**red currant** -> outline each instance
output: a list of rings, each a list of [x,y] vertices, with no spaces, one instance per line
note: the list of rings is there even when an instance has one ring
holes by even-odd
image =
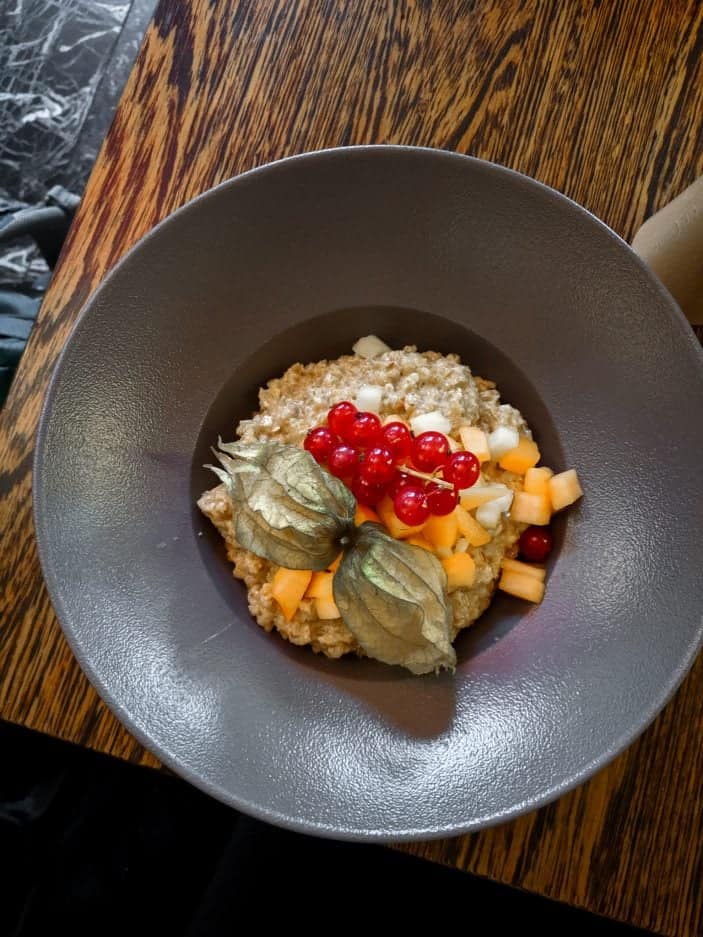
[[[386,486],[378,484],[371,484],[358,476],[353,481],[351,487],[352,492],[359,503],[370,507],[375,507],[384,496],[386,492]]]
[[[316,427],[308,432],[304,441],[304,447],[315,459],[319,463],[324,463],[327,459],[334,446],[337,444],[337,439],[327,427]]]
[[[395,512],[399,520],[410,526],[417,526],[426,522],[430,515],[430,511],[424,490],[418,485],[404,486],[395,496],[393,503]]]
[[[388,488],[388,493],[392,500],[394,499],[396,494],[403,488],[410,486],[418,487],[418,481],[411,476],[402,472],[396,472]]]
[[[480,462],[474,454],[468,451],[460,451],[450,455],[443,469],[444,478],[451,483],[458,489],[464,489],[473,486],[477,481],[480,475]]]
[[[393,454],[389,447],[378,446],[367,450],[365,458],[360,467],[359,476],[365,481],[371,484],[388,484],[393,478],[395,471],[395,462]]]
[[[384,425],[382,432],[382,438],[383,444],[392,450],[396,461],[400,461],[409,458],[412,452],[412,436],[407,426],[401,422],[395,421]]]
[[[450,452],[448,442],[444,434],[434,431],[423,432],[413,440],[412,451],[412,462],[421,471],[431,472],[445,464]]]
[[[333,433],[343,437],[346,429],[352,422],[357,412],[357,408],[350,401],[343,401],[333,406],[329,411],[327,418],[328,424]]]
[[[358,464],[358,453],[356,449],[345,444],[335,445],[329,454],[327,461],[327,466],[330,472],[337,477],[345,479],[350,478],[355,474]]]
[[[428,483],[426,491],[427,502],[431,513],[437,516],[441,516],[450,514],[456,506],[458,501],[458,494],[456,489],[451,489],[440,486],[435,483]]]
[[[545,561],[551,552],[553,545],[553,539],[549,530],[538,526],[529,526],[522,534],[519,541],[519,547],[520,553],[525,560],[539,563]]]
[[[353,418],[344,429],[342,437],[347,444],[363,448],[373,446],[381,439],[381,422],[376,414],[364,411],[355,413]]]

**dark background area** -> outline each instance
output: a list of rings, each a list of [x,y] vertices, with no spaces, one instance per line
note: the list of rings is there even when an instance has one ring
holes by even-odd
[[[70,934],[157,933],[189,937],[232,933],[253,913],[265,925],[278,910],[290,923],[335,925],[337,919],[399,925],[420,923],[430,916],[435,927],[461,913],[464,926],[482,933],[529,927],[545,933],[634,934],[638,931],[543,899],[397,853],[386,847],[324,841],[280,830],[241,815],[164,772],[134,767],[0,722],[0,855],[3,868],[0,935],[41,935],[66,929]],[[0,6],[0,314],[0,403],[4,398],[36,314],[75,204],[83,189],[155,5],[154,0],[29,0]],[[42,230],[36,208],[57,207],[58,223]],[[22,211],[24,236],[6,236]]]
[[[436,928],[459,917],[471,932],[500,934],[526,927],[545,934],[631,935],[644,932],[393,851],[389,847],[317,839],[278,829],[237,813],[167,773],[140,768],[0,723],[0,853],[5,856],[4,899],[0,904],[0,935],[44,935],[65,930],[72,935],[151,933],[196,937],[234,933],[242,922],[256,920],[265,926],[280,913],[289,925],[338,927],[337,920],[409,927],[429,919]]]

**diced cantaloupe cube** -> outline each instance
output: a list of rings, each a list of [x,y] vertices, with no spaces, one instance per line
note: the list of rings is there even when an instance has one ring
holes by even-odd
[[[365,522],[370,522],[381,523],[381,519],[378,514],[370,507],[357,503],[354,520],[355,525],[359,526]]]
[[[272,582],[272,596],[278,604],[286,619],[290,621],[299,607],[312,578],[312,572],[308,570],[294,570],[281,567],[275,573]]]
[[[467,540],[470,545],[475,547],[482,546],[490,542],[491,538],[490,534],[462,505],[458,505],[455,511],[459,532]]]
[[[378,506],[378,512],[383,523],[390,534],[397,539],[405,539],[423,531],[425,525],[410,526],[402,522],[395,513],[393,503],[389,496],[385,496]]]
[[[472,586],[475,578],[476,567],[473,559],[468,553],[463,552],[454,554],[441,560],[443,566],[447,575],[447,590],[451,591],[458,588],[468,588]]]
[[[324,598],[320,597],[315,599],[315,609],[317,617],[321,620],[332,620],[341,617],[339,610],[335,602],[333,597]]]
[[[442,516],[431,516],[423,528],[423,535],[427,541],[436,548],[445,548],[452,549],[457,541],[459,534],[458,522],[455,511],[450,514]]]
[[[509,490],[506,485],[498,484],[493,484],[489,485],[476,485],[472,488],[463,490],[461,494],[460,504],[467,512],[483,504],[496,499],[505,495]]]
[[[516,492],[513,501],[510,514],[513,521],[524,524],[545,526],[549,524],[551,517],[551,506],[550,501],[547,497],[523,492]]]
[[[545,580],[546,570],[538,565],[525,563],[514,559],[506,558],[502,560],[501,566],[504,571],[514,572],[515,574],[530,576],[542,582]]]
[[[572,504],[580,498],[583,494],[576,471],[572,469],[555,475],[549,479],[549,489],[552,507],[554,511],[558,511]]]
[[[540,603],[544,595],[545,584],[538,579],[530,575],[525,575],[508,570],[504,570],[498,584],[499,589],[516,597],[536,603]]]
[[[528,493],[544,496],[549,496],[549,480],[554,474],[550,468],[544,467],[538,467],[529,468],[525,474],[523,485],[524,491]]]
[[[382,423],[383,426],[393,422],[398,422],[403,423],[409,430],[409,423],[399,416],[395,414],[391,414],[383,418]]]
[[[333,562],[332,562],[328,568],[329,571],[333,573],[336,572],[340,565],[343,557],[343,553],[340,553]]]
[[[487,437],[484,431],[476,427],[464,426],[459,429],[459,435],[464,449],[473,453],[481,463],[488,461],[490,457]]]
[[[428,551],[433,552],[434,550],[433,546],[421,535],[414,535],[407,538],[406,541],[408,544],[419,547]]]
[[[334,574],[331,572],[313,572],[311,580],[306,590],[305,595],[306,598],[329,598],[333,596],[333,580]]]
[[[516,447],[503,454],[499,460],[500,467],[515,474],[524,475],[528,469],[535,467],[539,461],[540,457],[540,452],[536,443],[532,440],[523,436]]]

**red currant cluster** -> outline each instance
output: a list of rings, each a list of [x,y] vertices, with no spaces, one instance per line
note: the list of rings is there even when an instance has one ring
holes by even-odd
[[[392,499],[396,516],[411,527],[422,524],[432,515],[446,515],[453,511],[458,501],[458,491],[471,486],[480,478],[480,462],[473,453],[466,451],[451,453],[446,436],[440,432],[428,431],[414,437],[403,422],[391,422],[383,426],[377,414],[357,410],[352,403],[343,400],[328,411],[327,426],[320,426],[308,431],[303,446],[316,460],[348,485],[360,504],[373,507],[386,495]],[[414,472],[430,477],[418,477]]]

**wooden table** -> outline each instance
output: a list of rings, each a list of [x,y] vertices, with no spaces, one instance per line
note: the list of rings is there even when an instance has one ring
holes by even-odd
[[[162,0],[99,158],[2,417],[0,441],[3,590],[0,599],[0,717],[143,765],[157,762],[121,727],[84,678],[63,638],[42,583],[31,523],[31,458],[39,410],[51,368],[85,300],[114,262],[160,219],[203,190],[243,170],[286,155],[329,146],[385,142],[443,147],[497,161],[536,177],[581,202],[628,239],[643,220],[703,172],[703,5],[696,0],[518,2],[514,0],[239,0]],[[499,828],[461,838],[406,847],[410,852],[667,934],[694,935],[703,930],[703,658],[663,714],[631,749],[584,786],[549,807]]]

